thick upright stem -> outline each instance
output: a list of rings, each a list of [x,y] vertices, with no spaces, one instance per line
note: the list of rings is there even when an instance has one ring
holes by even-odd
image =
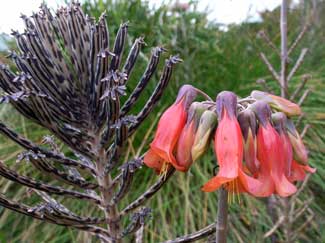
[[[281,37],[281,71],[280,75],[281,91],[281,96],[286,98],[288,90],[287,75],[288,52],[287,47],[287,0],[282,0],[281,11],[281,19],[280,23]]]
[[[114,239],[109,243],[118,243],[122,242],[120,238],[121,229],[120,226],[120,214],[116,205],[117,204],[111,205],[110,202],[114,193],[111,185],[113,182],[111,178],[110,174],[106,173],[104,175],[105,165],[107,162],[107,157],[105,151],[105,149],[101,146],[100,141],[100,135],[95,140],[94,144],[97,149],[98,154],[97,169],[97,173],[98,183],[101,187],[101,197],[102,205],[104,209],[105,216],[107,223],[107,228],[110,236]]]
[[[274,225],[277,220],[276,213],[276,199],[274,195],[272,195],[268,198],[267,203],[267,209],[268,213],[270,216],[273,223]],[[276,236],[277,235],[273,234],[271,236],[271,242],[274,243],[276,242]]]
[[[287,67],[288,60],[287,39],[287,10],[288,6],[287,5],[287,0],[282,0],[281,11],[281,19],[280,23],[281,35],[281,96],[285,98],[287,97],[288,91]],[[292,242],[291,241],[291,223],[289,219],[289,199],[285,198],[281,200],[283,200],[284,217],[284,229],[286,241],[288,243]]]
[[[110,186],[112,181],[110,175],[108,174],[103,176],[103,177],[98,179],[98,182],[102,187],[103,188],[101,192],[102,202],[104,204],[105,210],[105,217],[107,221],[107,228],[111,237],[115,239],[114,241],[110,242],[111,243],[118,243],[122,241],[119,239],[120,231],[120,219],[118,210],[116,206],[117,205],[109,205],[110,200],[113,196],[113,194],[112,190]],[[99,171],[103,171],[104,167],[99,166]]]
[[[283,205],[284,221],[284,231],[285,235],[286,243],[290,243],[292,242],[291,238],[292,238],[291,230],[291,226],[292,222],[290,220],[290,203],[289,198],[283,198],[282,201],[283,201]]]
[[[228,206],[228,193],[226,189],[222,188],[220,190],[219,188],[218,207],[217,217],[216,224],[216,243],[226,243],[227,239],[227,226]]]

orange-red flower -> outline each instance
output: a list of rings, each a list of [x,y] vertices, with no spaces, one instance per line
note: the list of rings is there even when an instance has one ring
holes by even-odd
[[[182,171],[186,171],[186,167],[179,164],[176,159],[174,155],[174,151],[178,140],[182,130],[186,122],[187,116],[187,111],[190,105],[196,96],[196,91],[194,87],[190,85],[184,85],[180,89],[175,103],[164,112],[159,121],[156,133],[153,141],[150,145],[150,149],[149,150],[144,157],[144,163],[149,167],[155,169],[158,174],[164,171],[167,167],[171,165],[176,169]]]
[[[306,172],[314,173],[317,170],[306,165],[302,165],[296,162],[293,158],[293,148],[292,148],[289,136],[290,132],[286,130],[286,126],[289,124],[290,131],[299,138],[300,143],[303,147],[302,148],[304,158],[307,162],[307,156],[306,152],[304,153],[305,149],[303,145],[299,135],[295,129],[292,121],[288,120],[284,113],[280,112],[276,113],[272,114],[272,118],[275,127],[280,137],[282,145],[283,151],[283,155],[285,174],[289,181],[292,182],[299,181],[303,181],[306,176]]]
[[[296,181],[302,181],[304,180],[306,176],[306,172],[313,173],[317,172],[316,171],[316,169],[311,167],[307,165],[302,165],[298,163],[294,160],[292,162],[291,172],[289,178],[288,176],[289,181],[293,182]]]
[[[301,163],[299,164],[307,165],[308,163],[308,153],[298,132],[295,128],[294,124],[293,124],[292,120],[288,119],[287,119],[286,123],[286,127],[288,132],[288,136],[293,149],[293,156],[296,162]]]
[[[293,156],[293,152],[289,137],[285,127],[286,126],[287,118],[285,114],[281,112],[277,112],[273,114],[272,115],[272,120],[275,128],[279,136],[280,141],[283,152],[282,156],[284,164],[284,168],[285,176],[288,177],[290,176],[292,164]]]
[[[259,122],[259,126],[257,136],[257,157],[261,164],[259,173],[258,178],[262,184],[262,185],[256,193],[257,196],[265,197],[269,196],[274,193],[276,193],[282,197],[286,197],[291,195],[296,192],[296,188],[287,178],[285,174],[285,164],[286,156],[284,156],[284,147],[279,135],[273,127],[270,120],[271,118],[271,110],[267,103],[259,101],[253,104],[253,108],[258,118]]]
[[[256,119],[255,115],[253,111],[249,109],[247,109],[238,114],[238,121],[240,125],[244,140],[244,161],[247,168],[251,174],[255,176],[259,169],[260,165],[259,160],[258,162],[256,154],[257,150],[256,135],[257,126]]]
[[[218,174],[207,182],[202,188],[203,191],[210,192],[216,190],[223,185],[227,190],[237,192],[245,192],[252,193],[261,185],[258,181],[244,173],[242,164],[243,156],[243,143],[241,130],[236,117],[237,103],[237,96],[231,92],[225,91],[219,94],[217,98],[217,113],[220,121],[215,135],[215,150],[219,166],[219,170]]]
[[[191,154],[191,149],[194,141],[195,135],[196,126],[194,121],[192,119],[192,121],[187,124],[186,124],[181,133],[177,143],[176,156],[177,163],[178,165],[183,167],[185,172],[186,171],[187,171],[193,162]]]
[[[200,118],[202,114],[206,108],[202,103],[197,102],[193,102],[190,107],[188,114],[187,121],[180,135],[177,143],[176,154],[176,160],[179,166],[180,166],[184,167],[186,171],[187,171],[193,162],[193,159],[191,153],[192,147],[194,142],[197,129],[199,124]]]
[[[191,151],[191,153],[193,161],[195,161],[200,157],[202,156],[209,146],[211,138],[212,133],[214,130],[217,124],[218,119],[217,114],[213,111],[209,110],[205,110],[200,119],[197,131],[195,135],[195,137]]]

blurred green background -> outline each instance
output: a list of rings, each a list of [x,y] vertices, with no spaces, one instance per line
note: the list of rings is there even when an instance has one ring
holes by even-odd
[[[218,24],[208,21],[206,12],[197,12],[196,1],[190,1],[187,9],[178,8],[170,4],[161,6],[153,10],[145,1],[135,0],[95,0],[82,3],[85,13],[97,17],[106,9],[110,32],[113,37],[122,22],[129,21],[128,50],[134,39],[143,35],[147,44],[143,49],[139,60],[129,82],[128,91],[133,89],[145,68],[152,47],[163,44],[169,51],[165,58],[172,54],[178,54],[185,61],[177,66],[165,95],[149,117],[129,141],[129,146],[125,154],[125,160],[145,152],[153,136],[153,130],[160,113],[174,101],[179,86],[185,83],[193,84],[213,97],[222,90],[231,90],[242,96],[247,96],[252,89],[263,89],[255,82],[259,79],[265,79],[269,87],[278,92],[278,88],[259,56],[260,51],[264,52],[275,67],[279,68],[280,64],[278,57],[257,34],[263,29],[276,45],[280,45],[279,22],[279,8],[261,13],[262,21],[257,23],[243,23],[239,25],[231,25],[226,32]],[[300,230],[298,242],[325,242],[325,234],[322,229],[325,225],[325,134],[325,14],[325,2],[320,0],[305,0],[291,8],[288,19],[289,43],[293,41],[302,29],[306,21],[313,17],[313,22],[307,34],[291,57],[291,67],[299,55],[301,48],[308,47],[309,51],[301,69],[289,84],[291,92],[298,86],[304,74],[310,74],[312,78],[307,85],[312,91],[303,105],[306,117],[297,128],[301,131],[306,123],[312,125],[305,137],[305,142],[310,152],[310,164],[317,169],[317,173],[312,176],[304,190],[299,197],[301,201],[312,198],[310,209],[316,214],[310,225]],[[208,153],[193,166],[189,173],[177,173],[170,181],[146,206],[153,208],[153,217],[146,226],[145,242],[158,242],[194,231],[214,221],[217,209],[217,193],[206,194],[200,191],[200,187],[212,176],[214,164],[213,153],[211,148]],[[47,224],[22,216],[0,207],[0,242],[84,242],[91,241],[91,237],[85,233],[71,229]],[[266,212],[265,201],[242,195],[240,200],[230,205],[229,228],[229,242],[269,242],[269,239],[263,239],[263,234],[274,226]],[[46,132],[21,116],[8,105],[0,105],[0,118],[22,134],[36,142],[40,142]],[[0,137],[0,159],[4,161],[23,174],[37,177],[49,181],[46,177],[34,171],[31,165],[25,162],[15,163],[16,157],[22,150],[10,141]],[[132,192],[123,202],[122,206],[130,202],[155,181],[156,177],[150,169],[143,168],[137,173]],[[7,180],[0,179],[1,191],[15,200],[22,200],[28,203],[34,203],[38,197],[29,194],[26,190]],[[58,199],[74,211],[86,216],[93,211],[89,205],[66,199]],[[158,79],[157,74],[143,94],[133,111],[136,112],[150,95]],[[298,229],[307,219],[302,215],[293,225],[293,229]],[[2,39],[10,49],[15,48],[15,42],[2,35]],[[0,62],[11,64],[5,57],[7,49],[0,54]],[[276,233],[279,240],[283,240],[283,233],[280,228]]]

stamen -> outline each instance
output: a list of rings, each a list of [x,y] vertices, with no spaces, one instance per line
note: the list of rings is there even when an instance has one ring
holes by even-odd
[[[233,200],[232,201],[233,205],[236,201],[234,200],[236,199],[235,194],[235,189],[236,183],[235,185],[236,181],[235,179],[233,182],[232,180],[232,188],[233,186],[232,191],[233,194],[232,197]]]
[[[240,203],[241,205],[241,200],[239,190],[238,180],[236,180],[236,191],[239,205]]]
[[[226,182],[225,188],[229,191],[227,199],[228,203],[229,204],[236,203],[236,197],[237,199],[239,204],[241,204],[241,201],[239,187],[239,183],[237,179],[231,181],[227,183]]]
[[[162,175],[164,180],[166,179],[169,167],[169,163],[165,161],[164,162],[161,169],[160,173],[161,177]]]
[[[231,194],[229,192],[229,187],[231,182],[229,183],[227,183],[225,187],[225,189],[227,185],[228,189],[227,187],[228,193],[227,200],[228,204],[231,204]]]
[[[228,204],[231,204],[235,202],[234,188],[235,186],[233,179],[232,181],[228,182],[225,187],[227,188],[228,192],[228,196],[227,198]]]

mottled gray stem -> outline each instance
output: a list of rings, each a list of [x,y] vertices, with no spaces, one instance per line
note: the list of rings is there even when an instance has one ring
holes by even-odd
[[[291,230],[292,232],[291,226],[292,222],[290,220],[290,214],[289,216],[290,210],[290,203],[289,198],[283,198],[282,201],[283,205],[284,221],[283,226],[284,224],[285,241],[287,243],[291,243],[292,241],[292,235]]]
[[[288,1],[286,0],[282,0],[281,11],[280,29],[281,31],[281,88],[281,96],[285,98],[287,98],[286,97],[288,93],[288,85],[287,68],[288,60],[287,37],[287,19]],[[289,219],[289,214],[290,208],[289,199],[284,197],[283,201],[284,217],[285,215],[284,222],[284,229],[286,241],[288,243],[292,242],[291,241],[291,223]],[[294,69],[293,67],[292,75],[295,73]],[[296,62],[299,63],[299,60]]]
[[[272,195],[268,198],[267,203],[267,211],[272,220],[273,224],[277,221],[276,208],[276,199],[274,195]],[[274,231],[272,231],[271,238],[271,242],[274,243],[276,242],[276,234],[275,236]]]
[[[201,239],[205,238],[214,233],[215,233],[216,227],[214,223],[213,223],[198,231],[187,235],[181,236],[175,239],[166,241],[162,243],[182,243],[195,242]]]
[[[302,78],[302,80],[299,85],[292,94],[290,98],[291,101],[292,99],[292,102],[303,89],[304,89],[305,85],[310,78],[310,75],[304,75]]]
[[[120,224],[120,215],[118,211],[117,205],[109,205],[114,193],[112,186],[113,181],[109,173],[101,173],[104,171],[107,160],[107,156],[105,150],[101,145],[100,140],[100,136],[98,135],[95,140],[93,145],[95,149],[97,149],[98,160],[96,164],[97,168],[98,179],[98,183],[100,186],[101,197],[101,201],[103,209],[107,223],[107,228],[108,232],[112,239],[107,242],[112,243],[121,243],[120,235],[121,231]]]
[[[149,188],[141,195],[127,206],[120,212],[121,217],[122,216],[139,207],[142,205],[149,199],[153,196],[154,196],[157,191],[162,188],[162,187],[175,172],[176,171],[174,168],[170,168],[165,175],[163,175],[158,179],[156,183],[155,183]]]
[[[228,193],[226,189],[222,188],[220,189],[219,190],[218,205],[218,209],[216,223],[216,243],[226,243],[227,241],[227,226],[228,206]]]
[[[136,231],[135,236],[136,240],[135,238],[135,243],[143,243],[144,226],[145,225],[143,225]]]
[[[281,11],[281,19],[280,23],[281,37],[281,70],[280,75],[281,91],[281,95],[282,97],[286,97],[288,89],[287,74],[288,55],[287,44],[287,9],[288,5],[287,0],[282,0]]]
[[[91,195],[84,193],[68,189],[58,186],[50,185],[40,181],[37,181],[31,178],[24,176],[20,175],[14,171],[8,168],[4,163],[0,161],[0,175],[3,177],[7,178],[7,179],[28,187],[30,188],[34,188],[34,189],[58,195],[62,195],[66,197],[78,198],[79,199],[87,200],[91,202],[96,204],[100,204],[100,200],[97,198]]]

